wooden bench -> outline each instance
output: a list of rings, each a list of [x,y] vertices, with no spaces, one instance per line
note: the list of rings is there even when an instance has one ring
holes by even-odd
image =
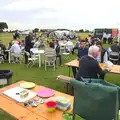
[[[69,95],[71,92],[71,90],[69,92],[69,88],[72,89],[69,87],[71,87],[70,83],[71,85],[71,80],[74,80],[74,78],[62,75],[59,75],[55,78],[58,80],[65,83],[66,85],[66,91]]]

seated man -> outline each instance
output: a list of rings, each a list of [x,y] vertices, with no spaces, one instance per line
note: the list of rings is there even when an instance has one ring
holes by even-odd
[[[99,78],[104,79],[105,73],[101,68],[99,65],[99,64],[96,59],[98,57],[99,53],[99,49],[98,47],[94,45],[95,46],[92,46],[89,48],[88,55],[84,56],[81,58],[78,72],[76,75],[76,80],[81,80],[81,78]]]
[[[21,50],[20,47],[16,41],[14,41],[13,40],[12,45],[10,49],[10,52],[13,54],[11,54],[14,58],[15,59],[20,57]]]
[[[82,41],[81,39],[80,46],[78,49],[78,60],[80,60],[82,56],[87,55],[88,55],[88,48],[86,47],[86,43],[83,39]],[[77,72],[76,67],[72,67],[72,69],[74,77],[75,79],[76,74],[76,70]]]

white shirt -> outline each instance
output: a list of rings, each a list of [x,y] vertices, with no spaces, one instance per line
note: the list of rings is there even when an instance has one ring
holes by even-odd
[[[71,41],[68,41],[66,44],[66,48],[69,52],[70,51],[73,49],[74,45]]]
[[[21,53],[21,51],[20,46],[16,43],[14,43],[10,49],[11,52],[16,53]]]
[[[38,48],[40,45],[40,41],[37,41],[36,43],[35,41],[34,48]]]
[[[111,34],[107,34],[107,39],[110,38],[111,38]]]
[[[107,38],[107,34],[105,33],[103,33],[103,38]]]
[[[67,41],[66,46],[69,45],[67,46],[71,45],[74,46],[72,42],[71,41]]]

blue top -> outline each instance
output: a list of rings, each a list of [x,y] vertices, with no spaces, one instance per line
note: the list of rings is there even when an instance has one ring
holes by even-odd
[[[81,58],[83,56],[88,55],[88,48],[80,48],[79,46],[78,51],[78,58]]]

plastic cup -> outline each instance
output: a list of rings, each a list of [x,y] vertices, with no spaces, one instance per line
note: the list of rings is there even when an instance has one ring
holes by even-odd
[[[56,108],[56,102],[54,101],[49,101],[46,103],[47,109],[47,111],[50,112],[55,112]]]

